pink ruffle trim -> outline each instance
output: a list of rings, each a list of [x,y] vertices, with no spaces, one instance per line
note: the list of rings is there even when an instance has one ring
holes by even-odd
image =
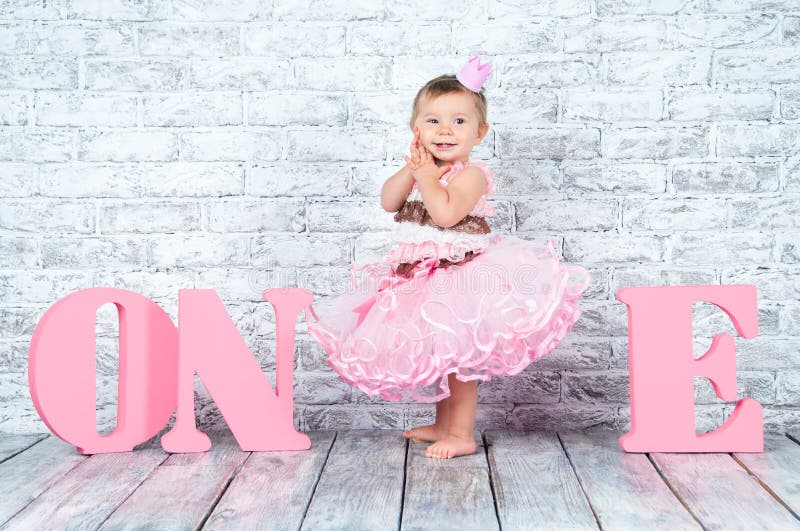
[[[550,239],[545,247],[514,237],[494,238],[488,249],[464,265],[436,268],[437,258],[423,260],[407,279],[393,274],[386,260],[352,268],[368,272],[367,278],[354,290],[307,307],[305,313],[309,332],[329,356],[326,361],[343,380],[367,393],[391,401],[401,401],[404,397],[421,402],[436,402],[450,395],[447,375],[453,373],[459,381],[490,380],[492,376],[517,374],[533,362],[547,355],[570,330],[581,314],[577,302],[589,283],[588,271],[579,266],[567,266],[559,262]],[[489,284],[482,285],[476,280],[484,277]]]

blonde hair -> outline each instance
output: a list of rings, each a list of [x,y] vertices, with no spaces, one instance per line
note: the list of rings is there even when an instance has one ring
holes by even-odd
[[[444,74],[430,80],[420,89],[414,98],[410,123],[410,127],[413,129],[415,121],[419,113],[420,103],[423,97],[430,99],[434,99],[442,95],[461,92],[473,96],[478,114],[479,120],[478,129],[488,125],[487,114],[487,102],[483,87],[479,93],[473,92],[458,81],[455,75]]]

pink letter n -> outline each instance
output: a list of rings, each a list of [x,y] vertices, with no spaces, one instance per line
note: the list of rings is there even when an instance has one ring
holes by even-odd
[[[694,376],[703,376],[710,380],[717,395],[725,401],[735,401],[737,396],[734,338],[726,333],[716,334],[708,351],[698,359],[693,358],[692,304],[699,301],[713,303],[727,313],[741,337],[754,338],[758,333],[757,289],[755,285],[709,285],[694,286],[625,287],[618,290],[616,298],[628,306],[628,318],[631,430],[618,440],[622,448],[629,452],[763,452],[763,422],[761,405],[748,397],[738,401],[729,419],[717,429],[701,435],[696,435],[694,420]]]

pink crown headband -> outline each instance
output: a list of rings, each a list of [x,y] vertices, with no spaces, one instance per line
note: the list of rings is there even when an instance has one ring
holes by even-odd
[[[490,65],[488,62],[481,64],[478,56],[472,56],[456,75],[456,79],[473,92],[479,92],[491,73]]]

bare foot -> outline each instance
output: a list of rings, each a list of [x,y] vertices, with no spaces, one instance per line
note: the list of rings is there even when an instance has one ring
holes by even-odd
[[[416,443],[423,441],[430,442],[435,442],[444,438],[447,434],[447,429],[434,424],[419,427],[403,432],[404,437],[409,438]]]
[[[472,437],[464,438],[456,435],[448,434],[443,438],[431,445],[426,450],[426,457],[443,458],[450,458],[459,456],[472,454],[476,452],[477,446]]]

